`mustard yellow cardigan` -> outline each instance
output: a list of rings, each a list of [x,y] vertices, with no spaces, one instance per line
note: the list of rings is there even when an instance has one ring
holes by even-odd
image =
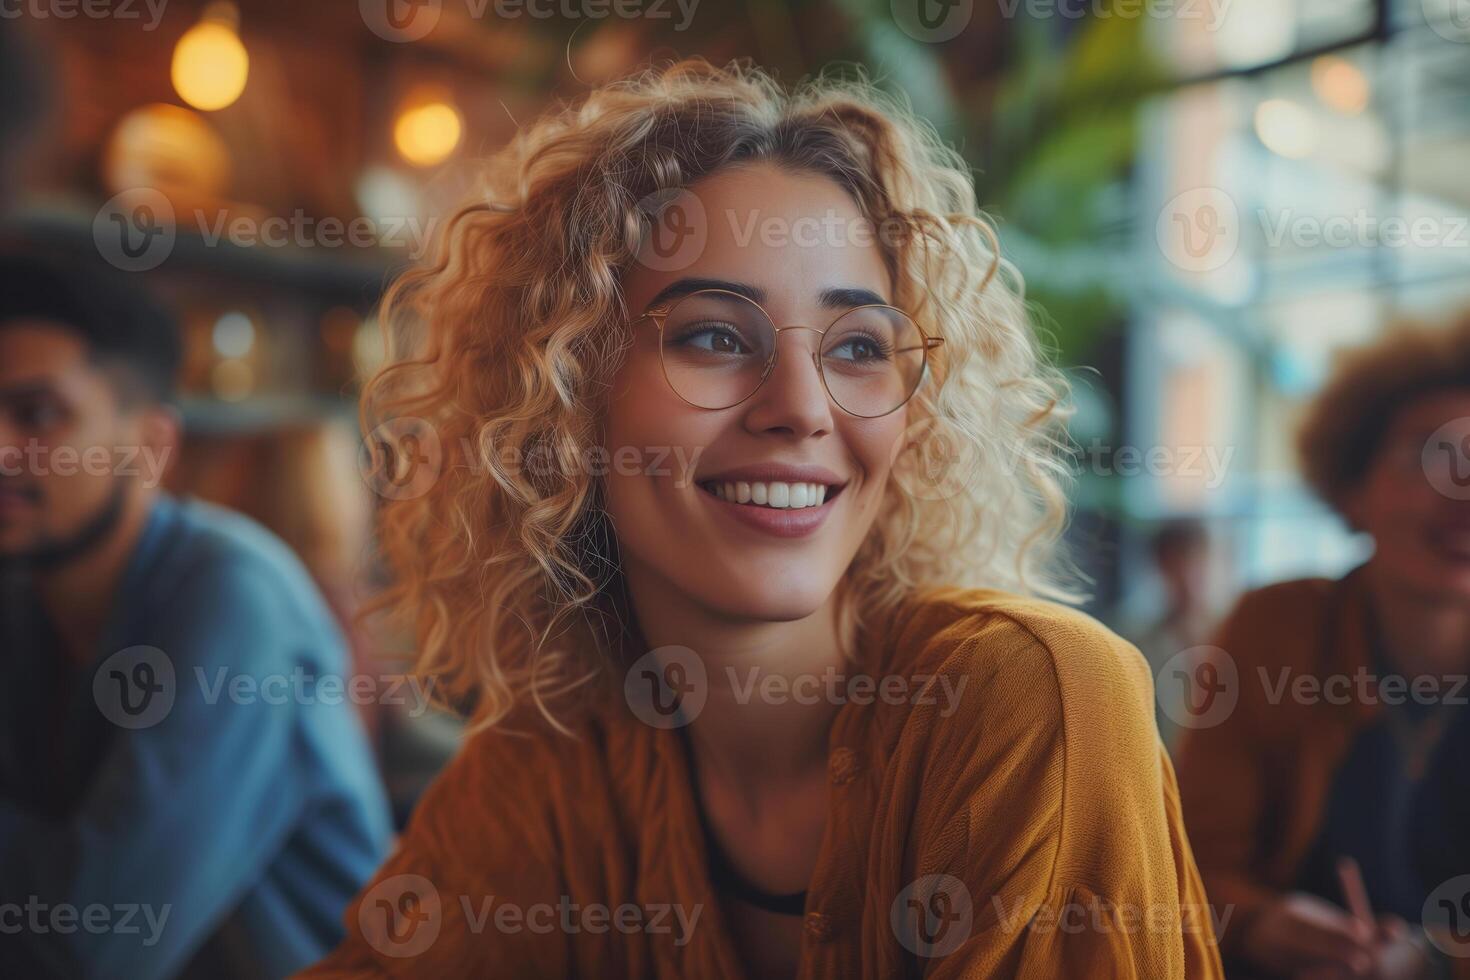
[[[867,637],[853,673],[902,677],[904,696],[871,696],[855,686],[830,729],[830,816],[806,898],[800,977],[839,980],[875,977],[1131,978],[1209,980],[1223,976],[1205,894],[1184,832],[1174,773],[1153,726],[1152,679],[1138,651],[1087,616],[1052,603],[986,590],[945,588],[927,591]],[[472,737],[424,795],[396,851],[346,912],[347,940],[305,976],[739,978],[741,962],[711,885],[681,740],[675,731],[650,727],[614,700],[581,727],[579,741],[548,730],[519,736],[496,729]]]

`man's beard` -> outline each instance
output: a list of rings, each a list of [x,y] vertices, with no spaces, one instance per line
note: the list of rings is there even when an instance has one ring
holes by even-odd
[[[76,531],[64,538],[45,537],[34,547],[12,554],[0,554],[0,565],[10,572],[45,572],[61,567],[86,554],[110,536],[121,519],[126,501],[126,482],[121,479],[114,479],[109,497]]]

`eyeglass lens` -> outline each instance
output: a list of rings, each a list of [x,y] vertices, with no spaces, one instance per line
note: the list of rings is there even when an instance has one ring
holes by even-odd
[[[718,409],[731,407],[753,394],[764,378],[775,352],[777,332],[759,305],[737,294],[721,291],[699,291],[678,300],[664,319],[661,356],[668,381],[680,397],[701,408]],[[827,388],[838,405],[852,414],[871,418],[893,411],[910,397],[920,381],[925,359],[923,334],[910,318],[894,308],[858,307],[841,316],[820,338],[820,363]]]

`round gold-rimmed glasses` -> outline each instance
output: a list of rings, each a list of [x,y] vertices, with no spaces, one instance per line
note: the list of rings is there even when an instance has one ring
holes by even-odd
[[[926,336],[908,315],[891,306],[874,304],[854,307],[842,313],[823,330],[797,324],[778,328],[758,303],[736,292],[713,288],[694,291],[672,302],[653,307],[631,322],[653,320],[659,331],[660,360],[666,381],[680,398],[695,407],[716,410],[734,407],[752,396],[770,375],[777,361],[779,334],[786,330],[811,330],[819,335],[819,351],[810,352],[831,400],[847,413],[862,418],[878,418],[897,410],[913,396],[927,371],[928,350],[942,343],[942,338]]]

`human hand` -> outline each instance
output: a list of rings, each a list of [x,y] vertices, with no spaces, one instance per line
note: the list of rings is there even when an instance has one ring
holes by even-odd
[[[1385,916],[1378,920],[1370,964],[1366,972],[1356,974],[1337,965],[1321,965],[1307,968],[1296,973],[1292,980],[1411,980],[1422,980],[1430,976],[1431,962],[1423,946],[1404,920],[1395,916]]]
[[[1377,944],[1372,928],[1332,903],[1312,895],[1297,892],[1285,894],[1269,904],[1257,914],[1243,940],[1243,952],[1255,964],[1275,974],[1305,980],[1320,980],[1311,971],[1338,971],[1325,973],[1325,977],[1368,977]]]

